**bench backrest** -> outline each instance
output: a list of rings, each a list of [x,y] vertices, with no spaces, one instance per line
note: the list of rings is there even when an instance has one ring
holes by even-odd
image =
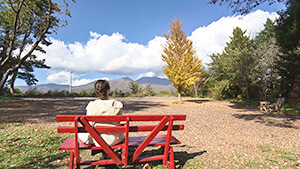
[[[285,99],[286,98],[278,98],[277,103],[277,105],[280,109],[284,103]]]
[[[182,121],[186,119],[186,115],[126,115],[108,116],[110,115],[104,116],[97,116],[77,115],[57,115],[56,117],[56,121],[59,122],[72,122],[77,121],[76,118],[80,119],[81,118],[85,118],[87,121],[92,122],[122,122],[126,123],[127,119],[130,122],[136,122],[141,121],[139,122],[154,121],[160,121],[164,118],[172,118],[174,122],[175,121]],[[126,131],[127,126],[126,125],[124,126],[98,126],[94,127],[98,133],[125,133]],[[129,126],[129,128],[128,132],[144,132],[151,131],[158,125],[135,125],[133,126]],[[57,129],[59,134],[60,133],[76,133],[75,126],[59,126]],[[185,129],[183,124],[179,124],[177,125],[173,125],[172,130],[181,130]],[[83,132],[87,132],[87,131],[84,126],[79,126],[77,132],[81,133]],[[167,125],[163,127],[161,131],[166,131],[168,127],[168,125]]]
[[[122,163],[126,165],[127,164],[128,148],[129,132],[145,132],[150,131],[150,134],[146,138],[137,148],[131,157],[130,162],[134,162],[144,150],[160,131],[167,131],[167,134],[165,146],[165,155],[169,149],[172,130],[184,130],[184,124],[173,124],[174,121],[183,121],[186,119],[186,115],[128,115],[106,116],[98,116],[76,115],[56,115],[56,122],[74,122],[74,126],[59,126],[57,129],[59,133],[75,133],[75,153],[76,159],[79,159],[79,152],[78,133],[83,132],[88,132],[111,158],[114,162],[118,165]],[[125,155],[124,158],[122,155],[122,160],[113,152],[111,148],[99,135],[99,133],[125,133],[125,145],[123,150]],[[125,126],[96,126],[94,127],[90,125],[90,122],[125,122]],[[159,123],[156,125],[130,125],[130,122],[146,122],[149,121],[156,121]],[[77,124],[81,122],[81,126]],[[79,163],[79,161],[76,162]]]

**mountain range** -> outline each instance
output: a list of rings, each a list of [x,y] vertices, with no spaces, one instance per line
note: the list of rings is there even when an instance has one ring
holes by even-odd
[[[165,79],[157,77],[143,77],[135,81],[143,88],[150,84],[154,92],[158,92],[163,90],[166,91],[174,90],[174,88],[171,84],[168,79]],[[63,85],[51,83],[47,84],[43,84],[34,86],[15,86],[23,92],[33,88],[38,91],[41,92],[48,92],[49,90],[56,91],[65,90],[69,91],[69,85]],[[112,92],[114,90],[120,90],[124,92],[129,91],[129,85],[133,80],[127,77],[111,80],[109,81]],[[78,86],[72,86],[72,92],[80,92],[84,90],[88,92],[94,87],[94,85],[95,81],[84,85]]]

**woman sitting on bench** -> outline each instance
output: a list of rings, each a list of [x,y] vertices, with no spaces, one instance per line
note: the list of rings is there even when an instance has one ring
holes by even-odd
[[[95,83],[94,88],[96,93],[100,99],[98,99],[94,101],[90,101],[87,106],[86,109],[87,110],[86,115],[121,115],[121,110],[122,112],[123,105],[120,101],[112,100],[109,99],[110,87],[110,86],[107,80],[99,80]],[[102,133],[104,134],[100,134],[100,135],[105,142],[109,145],[115,145],[123,141],[124,139],[124,134],[122,133]],[[99,147],[99,144],[91,137],[89,133],[79,133],[78,136],[81,141],[87,144],[94,144]],[[89,123],[93,126],[116,126],[121,125],[117,122],[109,122],[105,123],[101,122],[103,123]]]

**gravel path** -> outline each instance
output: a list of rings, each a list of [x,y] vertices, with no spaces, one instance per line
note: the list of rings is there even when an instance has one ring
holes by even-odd
[[[274,113],[268,114],[260,112],[258,108],[243,108],[233,103],[213,101],[209,99],[184,98],[185,104],[173,104],[178,99],[174,97],[147,97],[143,98],[119,98],[124,104],[124,109],[123,113],[136,114],[187,114],[187,119],[184,123],[186,128],[182,131],[176,131],[172,134],[183,143],[175,148],[175,156],[180,166],[188,162],[199,162],[199,166],[206,168],[232,168],[240,166],[247,166],[251,168],[262,167],[278,168],[275,166],[282,166],[285,168],[300,168],[300,116],[285,116]],[[1,113],[0,122],[17,122],[24,121],[30,123],[40,123],[55,124],[55,115],[60,114],[84,114],[85,105],[95,98],[37,98],[33,99],[27,98],[23,98],[0,103],[0,111]],[[284,154],[293,160],[288,160],[281,158]],[[278,161],[272,162],[272,158]]]

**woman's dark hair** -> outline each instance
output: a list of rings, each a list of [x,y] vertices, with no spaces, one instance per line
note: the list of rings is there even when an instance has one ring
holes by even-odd
[[[94,89],[96,93],[101,100],[107,100],[108,98],[108,94],[107,92],[110,88],[109,82],[106,80],[98,80],[94,85]]]

